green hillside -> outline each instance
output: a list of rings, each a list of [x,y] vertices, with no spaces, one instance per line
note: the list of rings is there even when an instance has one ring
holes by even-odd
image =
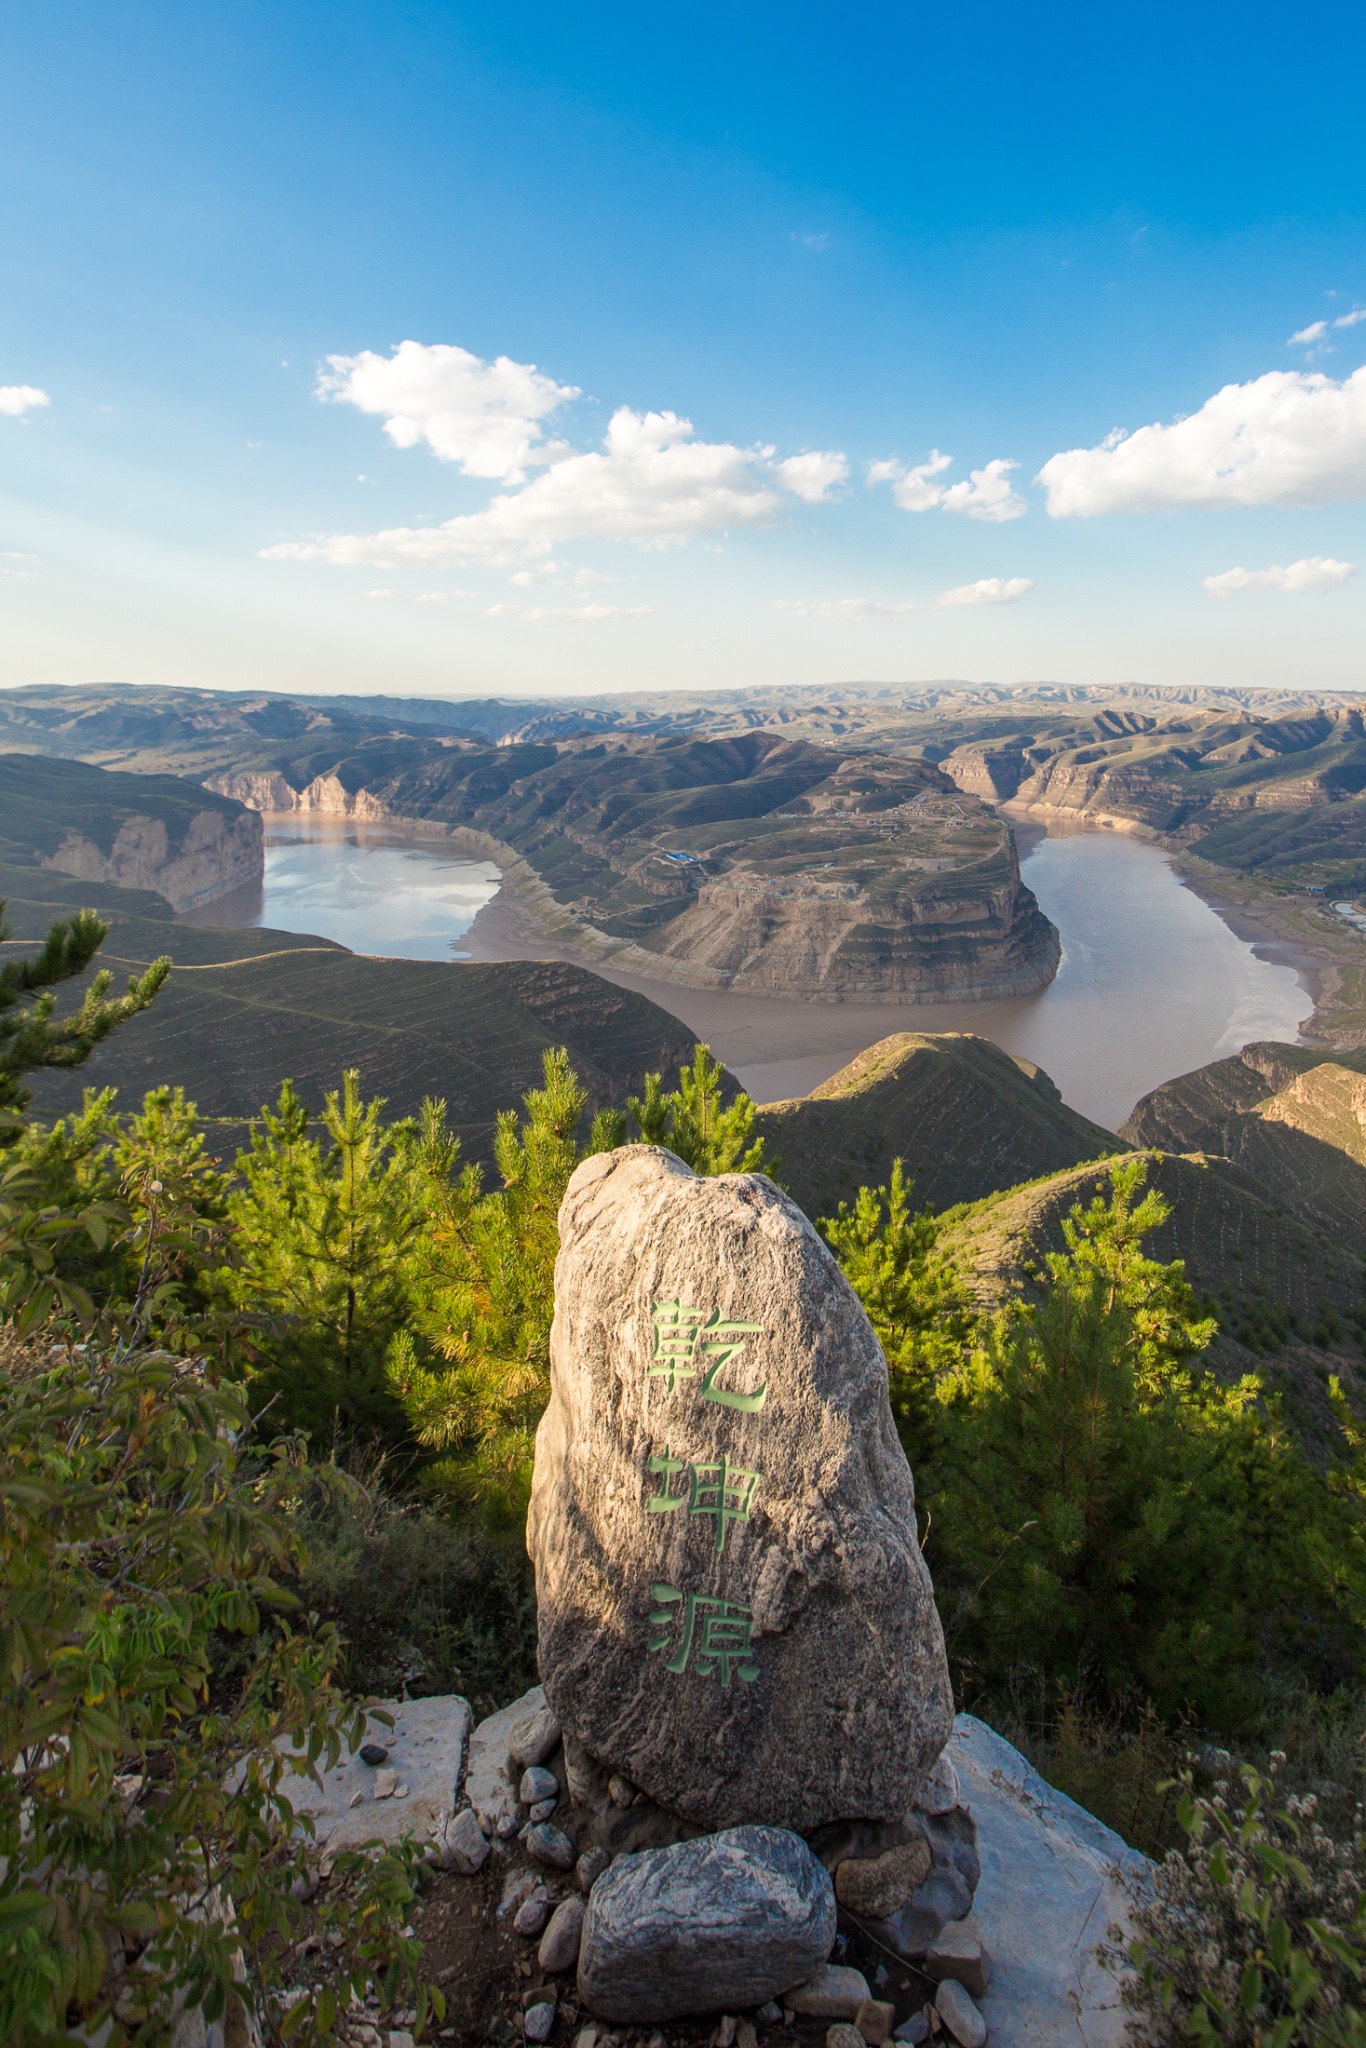
[[[779,1157],[781,1177],[801,1206],[814,1216],[832,1213],[840,1200],[851,1200],[861,1184],[885,1179],[896,1156],[914,1185],[916,1203],[943,1209],[1120,1149],[1115,1136],[1068,1108],[1048,1077],[1027,1061],[1013,1059],[986,1039],[967,1034],[901,1034],[870,1047],[805,1098],[766,1105],[755,1122]]]
[[[43,935],[54,918],[91,903],[113,926],[99,959],[121,977],[167,953],[177,967],[153,1007],[112,1037],[79,1072],[34,1075],[32,1114],[49,1118],[78,1106],[87,1085],[116,1085],[122,1107],[132,1107],[153,1084],[182,1085],[208,1117],[239,1120],[250,1116],[291,1077],[308,1107],[317,1109],[345,1067],[359,1068],[366,1091],[386,1096],[391,1116],[415,1111],[425,1095],[444,1097],[469,1156],[487,1157],[495,1115],[539,1082],[543,1051],[563,1043],[589,1093],[590,1109],[639,1090],[647,1069],[671,1073],[691,1055],[695,1040],[679,1021],[644,998],[606,983],[587,970],[556,962],[453,963],[374,960],[316,938],[266,930],[227,930],[176,923],[159,898],[8,865],[0,879],[9,896],[10,951]]]
[[[133,816],[146,816],[164,825],[171,850],[180,846],[193,819],[209,811],[230,820],[242,815],[239,803],[175,776],[112,772],[71,760],[53,760],[27,754],[0,754],[0,860],[24,860],[54,854],[74,829],[107,855],[121,827]]]

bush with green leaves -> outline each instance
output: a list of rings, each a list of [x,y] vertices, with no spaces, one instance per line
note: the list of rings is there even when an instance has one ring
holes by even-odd
[[[413,1898],[417,1857],[400,1850],[338,1856],[311,1905],[316,1851],[290,1800],[290,1785],[361,1741],[365,1714],[337,1685],[338,1634],[301,1613],[286,1583],[302,1562],[297,1537],[272,1500],[298,1449],[286,1446],[253,1475],[239,1461],[250,1423],[240,1391],[218,1384],[202,1364],[147,1350],[56,1347],[42,1357],[0,1336],[0,2040],[22,2048],[110,2025],[110,2043],[161,2043],[177,2005],[200,2006],[211,2019],[245,2007],[270,2043],[329,2039],[345,2003],[372,1985],[426,2013],[417,1943],[403,1933]],[[305,1939],[322,1928],[327,1980],[309,1987]]]
[[[1359,1810],[1353,1834],[1337,1839],[1319,1823],[1313,1794],[1281,1802],[1277,1756],[1267,1776],[1247,1767],[1228,1771],[1211,1796],[1196,1796],[1189,1772],[1184,1775],[1177,1812],[1186,1843],[1170,1851],[1155,1871],[1151,1890],[1134,1899],[1131,1934],[1112,1926],[1106,1960],[1124,1973],[1121,1992],[1135,2038],[1155,2048],[1317,2048],[1366,2048],[1366,1843]]]

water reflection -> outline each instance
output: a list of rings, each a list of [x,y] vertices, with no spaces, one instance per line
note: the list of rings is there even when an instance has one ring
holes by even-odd
[[[359,953],[415,959],[461,958],[458,942],[499,887],[500,873],[495,864],[454,855],[444,844],[380,826],[285,816],[266,820],[265,873],[258,908],[241,923],[330,938]]]

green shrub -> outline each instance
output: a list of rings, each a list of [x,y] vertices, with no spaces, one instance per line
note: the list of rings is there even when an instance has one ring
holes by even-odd
[[[1181,2048],[1193,2041],[1205,2048],[1296,2048],[1296,2044],[1322,2044],[1322,2048],[1364,2048],[1366,2020],[1361,2001],[1366,1955],[1366,1840],[1359,1823],[1349,1838],[1334,1838],[1319,1822],[1313,1795],[1278,1803],[1277,1758],[1266,1777],[1247,1766],[1226,1776],[1210,1797],[1196,1797],[1186,1776],[1177,1811],[1186,1844],[1168,1854],[1155,1872],[1152,1892],[1135,1900],[1131,1940],[1112,1927],[1107,1958],[1113,1967],[1133,1966],[1120,1991],[1140,2038],[1155,2048]]]
[[[0,2039],[13,2048],[64,2038],[73,2023],[114,2043],[158,2043],[176,2004],[200,2005],[211,2019],[247,2006],[270,2041],[329,2038],[346,1998],[374,1982],[427,2008],[416,1974],[421,1946],[401,1933],[413,1898],[414,1859],[403,1852],[341,1855],[312,1908],[309,1830],[291,1811],[290,1781],[360,1743],[365,1716],[338,1688],[336,1630],[298,1617],[284,1581],[300,1561],[297,1539],[273,1504],[271,1470],[244,1479],[237,1448],[249,1421],[239,1392],[218,1385],[201,1366],[160,1353],[80,1347],[38,1358],[0,1335]],[[291,2006],[285,1988],[306,1981],[305,1929],[322,1925],[328,1980]],[[229,1686],[217,1655],[221,1642],[242,1645]]]

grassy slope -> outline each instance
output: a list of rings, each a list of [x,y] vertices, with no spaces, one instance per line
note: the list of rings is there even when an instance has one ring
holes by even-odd
[[[470,1156],[487,1157],[496,1111],[516,1104],[526,1088],[539,1083],[543,1050],[565,1043],[595,1106],[639,1090],[647,1067],[671,1071],[690,1057],[694,1041],[686,1026],[647,1000],[606,983],[585,970],[555,962],[477,964],[370,960],[322,940],[282,932],[225,930],[175,924],[159,898],[12,867],[3,876],[15,940],[37,939],[54,918],[91,901],[114,925],[101,956],[120,978],[165,951],[179,966],[150,1012],[132,1021],[76,1073],[35,1076],[33,1114],[52,1117],[78,1105],[84,1085],[115,1085],[127,1108],[152,1084],[182,1084],[207,1116],[235,1120],[252,1116],[288,1076],[315,1109],[346,1067],[359,1067],[365,1090],[385,1095],[392,1115],[415,1111],[426,1094],[444,1098]]]
[[[0,754],[0,858],[23,861],[54,854],[74,829],[108,855],[120,828],[131,816],[149,817],[164,824],[172,852],[180,845],[194,816],[214,811],[229,819],[241,816],[241,807],[234,801],[170,775],[137,775],[108,771],[76,761],[47,759],[29,754]]]
[[[1330,1371],[1359,1386],[1366,1313],[1366,1266],[1356,1241],[1343,1242],[1270,1202],[1220,1162],[1195,1155],[1152,1154],[1151,1179],[1172,1205],[1170,1221],[1148,1241],[1152,1257],[1184,1260],[1191,1283],[1216,1311],[1222,1329],[1211,1354],[1217,1369],[1230,1375],[1255,1370],[1293,1397],[1301,1426],[1327,1441],[1333,1433],[1323,1388]],[[1062,1222],[1072,1208],[1108,1186],[1108,1167],[1082,1166],[988,1198],[951,1223],[948,1243],[974,1278],[983,1301],[999,1301],[1026,1288],[1044,1253],[1064,1249]]]
[[[1052,1082],[1030,1063],[1013,1059],[986,1039],[966,1034],[897,1034],[868,1049],[806,1098],[766,1106],[757,1123],[778,1154],[780,1177],[812,1216],[832,1213],[839,1200],[850,1200],[864,1181],[884,1181],[898,1155],[914,1185],[916,1202],[942,1209],[1118,1149],[1114,1136],[1065,1106]]]

